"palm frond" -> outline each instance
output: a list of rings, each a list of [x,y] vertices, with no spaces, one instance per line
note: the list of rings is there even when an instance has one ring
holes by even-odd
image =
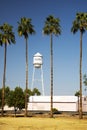
[[[15,37],[13,30],[13,26],[9,25],[8,23],[4,23],[4,24],[0,26],[0,42],[1,46],[3,43],[8,44],[15,43]],[[14,40],[12,40],[13,38]]]
[[[77,13],[76,16],[76,18],[73,22],[72,29],[71,27],[71,32],[73,32],[75,34],[79,29],[82,33],[83,34],[87,28],[87,13]]]
[[[35,32],[34,28],[33,30],[34,27],[31,23],[31,19],[24,17],[20,19],[20,22],[18,22],[18,32],[19,36],[25,36],[23,37],[28,38],[29,33],[30,34],[34,34]]]
[[[49,15],[46,19],[45,24],[43,29],[43,33],[47,35],[52,34],[56,35],[57,36],[61,34],[61,29],[60,22],[59,18],[55,18],[51,15]]]

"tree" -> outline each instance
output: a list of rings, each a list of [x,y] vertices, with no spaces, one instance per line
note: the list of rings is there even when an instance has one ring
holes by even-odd
[[[7,99],[7,104],[10,108],[11,107],[15,106],[13,107],[21,110],[23,107],[24,109],[25,104],[24,106],[25,102],[24,104],[24,93],[22,88],[18,86],[15,88],[15,89],[10,91]]]
[[[34,27],[31,23],[31,19],[24,17],[20,19],[20,22],[18,22],[18,32],[19,36],[24,36],[26,44],[26,87],[25,100],[25,116],[27,116],[27,98],[28,84],[28,41],[29,33],[30,35],[35,33],[34,28],[33,30]]]
[[[4,103],[5,93],[5,89],[6,75],[6,61],[7,49],[7,45],[13,43],[15,43],[15,36],[13,31],[13,27],[7,23],[4,23],[4,24],[0,26],[0,45],[2,46],[4,43],[4,66],[3,79],[2,92],[2,117],[4,114]]]
[[[71,33],[72,31],[74,35],[77,31],[80,31],[80,75],[79,73],[80,77],[80,103],[79,114],[79,118],[82,119],[83,118],[82,111],[82,41],[83,33],[85,32],[86,28],[85,22],[86,24],[87,22],[87,21],[84,13],[77,13],[76,16],[76,18],[73,22],[72,28],[71,29]]]
[[[79,101],[80,91],[76,91],[75,96],[79,97],[78,98],[78,113],[79,111]]]
[[[24,109],[24,93],[22,89],[22,88],[17,86],[14,91],[14,103],[15,101],[14,106],[15,108],[19,108],[21,110],[23,107]]]
[[[32,91],[32,95],[37,95],[37,96],[41,95],[41,94],[37,88],[34,88]]]
[[[41,95],[41,94],[37,88],[32,89],[34,90],[28,89],[27,94],[27,102],[29,102],[29,97],[32,96],[37,95],[37,96]],[[26,90],[25,89],[24,94],[26,94]]]
[[[60,22],[59,18],[55,18],[54,16],[50,15],[46,18],[45,24],[43,29],[43,33],[47,35],[50,35],[50,77],[51,75],[50,81],[51,95],[51,117],[53,117],[53,110],[52,112],[53,108],[53,35],[57,36],[61,34],[60,23]]]
[[[14,94],[14,90],[10,90],[7,101],[7,105],[10,107],[16,106],[15,105]]]
[[[5,98],[4,105],[8,104],[7,103],[8,97],[10,92],[10,88],[8,86],[6,87],[5,88]],[[2,105],[2,87],[0,90],[0,108]]]
[[[9,98],[10,89],[7,85],[5,88],[5,105],[7,104],[8,96]]]

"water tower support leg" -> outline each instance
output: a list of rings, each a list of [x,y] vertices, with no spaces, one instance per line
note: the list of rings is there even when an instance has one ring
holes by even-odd
[[[45,95],[44,92],[44,86],[43,75],[43,70],[41,65],[41,75],[42,87],[42,91],[43,97]]]
[[[34,67],[33,70],[32,81],[31,90],[33,90],[34,81],[35,69]]]

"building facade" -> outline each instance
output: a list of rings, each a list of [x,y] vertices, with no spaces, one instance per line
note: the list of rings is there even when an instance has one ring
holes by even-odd
[[[78,111],[78,107],[79,109],[78,104],[78,98],[75,96],[53,96],[53,108],[55,108],[60,111],[71,111],[75,112]],[[50,96],[32,96],[29,98],[28,109],[28,110],[35,111],[50,111]],[[87,112],[87,97],[83,97],[82,105],[83,111],[83,112]]]

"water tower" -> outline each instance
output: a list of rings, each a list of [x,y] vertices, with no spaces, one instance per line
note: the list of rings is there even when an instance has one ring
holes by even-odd
[[[40,82],[42,87],[42,95],[44,95],[44,89],[43,76],[43,71],[42,67],[43,63],[43,57],[40,53],[36,53],[33,57],[33,69],[32,82],[32,87],[31,85],[32,89],[33,89],[35,84],[35,82]],[[39,77],[38,76],[37,70],[40,71],[40,76]],[[35,87],[39,87],[37,86],[35,86]],[[38,79],[37,80],[37,76],[38,78]]]

